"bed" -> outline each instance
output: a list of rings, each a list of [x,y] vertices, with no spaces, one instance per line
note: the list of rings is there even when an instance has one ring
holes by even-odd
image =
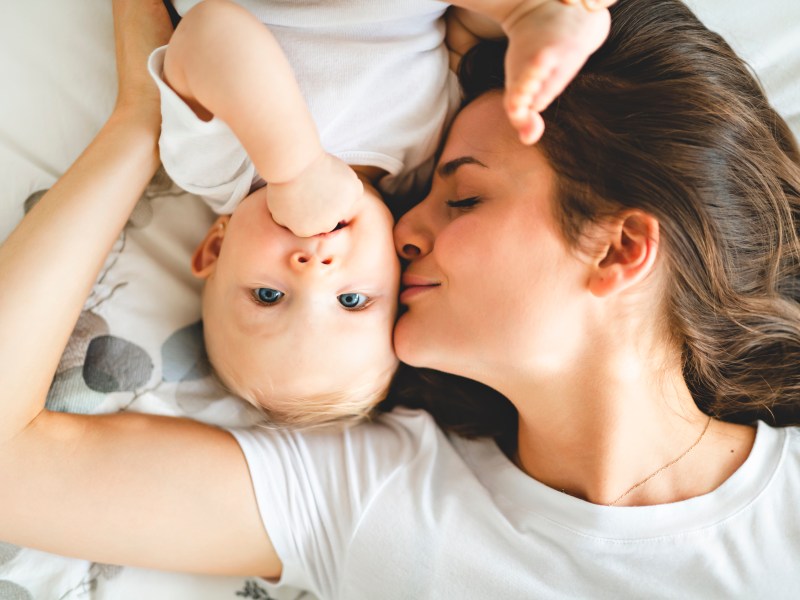
[[[189,273],[189,255],[213,217],[202,202],[176,188],[161,172],[152,181],[115,246],[88,301],[56,374],[47,404],[51,409],[85,413],[130,410],[185,416],[222,425],[244,425],[256,418],[246,405],[225,394],[212,380],[202,347],[199,317],[199,284]],[[81,152],[110,112],[116,95],[110,1],[104,0],[27,0],[23,2],[1,1],[0,13],[0,240],[4,239],[31,206]],[[296,590],[271,591],[257,578],[204,577],[113,566],[60,557],[0,542],[0,599],[70,599],[249,598],[309,598]],[[800,3],[795,0],[693,0],[689,3],[710,28],[721,32],[758,73],[773,103],[789,122],[797,136],[800,132]]]

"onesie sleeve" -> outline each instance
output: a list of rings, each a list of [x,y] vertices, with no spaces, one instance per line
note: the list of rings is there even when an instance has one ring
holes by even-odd
[[[336,598],[341,585],[341,576],[349,556],[349,547],[364,516],[389,482],[410,468],[420,453],[427,454],[438,430],[427,413],[401,409],[401,415],[391,414],[374,422],[353,426],[345,430],[297,432],[256,428],[231,430],[246,458],[264,526],[283,564],[283,573],[277,585],[287,585],[312,592],[321,598]]]
[[[187,191],[201,196],[217,214],[230,214],[242,199],[248,195],[252,186],[260,180],[251,161],[236,136],[223,121],[215,117],[208,121],[203,121],[192,110],[163,80],[163,65],[166,46],[154,50],[148,61],[148,68],[159,89],[161,98],[162,125],[159,143],[161,160],[167,173],[178,186]]]

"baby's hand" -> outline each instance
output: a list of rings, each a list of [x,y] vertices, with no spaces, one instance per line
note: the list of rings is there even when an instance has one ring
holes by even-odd
[[[544,130],[544,123],[540,114],[566,87],[592,53],[600,47],[608,35],[610,24],[610,14],[606,9],[590,11],[581,6],[568,6],[560,2],[546,1],[503,26],[509,39],[509,45],[506,57],[506,83],[505,108],[512,124],[516,128],[523,143],[532,144],[539,140]],[[591,0],[593,6],[601,3],[612,4],[611,0]]]
[[[267,205],[275,222],[288,228],[298,237],[307,237],[332,231],[341,222],[351,220],[357,209],[357,205],[363,194],[363,185],[351,167],[339,159],[323,151],[297,178],[285,183],[268,183],[267,194]]]

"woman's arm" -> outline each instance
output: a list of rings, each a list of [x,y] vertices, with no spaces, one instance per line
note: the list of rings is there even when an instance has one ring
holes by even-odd
[[[116,110],[91,144],[67,172],[43,197],[0,248],[0,280],[4,285],[0,297],[0,380],[2,384],[0,440],[11,438],[41,410],[61,355],[90,290],[108,252],[158,165],[157,150],[158,112],[130,106]]]
[[[244,458],[235,440],[226,432],[191,421],[132,414],[93,416],[52,413],[43,409],[48,388],[66,342],[107,253],[156,168],[159,113],[158,97],[144,71],[147,52],[165,40],[154,39],[163,6],[159,0],[118,0],[114,2],[120,94],[116,110],[92,143],[0,248],[0,383],[0,540],[99,561],[197,572],[278,575],[281,567],[259,517]]]

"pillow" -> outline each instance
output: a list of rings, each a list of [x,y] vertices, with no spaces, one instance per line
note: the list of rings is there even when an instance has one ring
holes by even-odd
[[[747,0],[684,0],[707,27],[723,36],[737,53],[746,60],[760,80],[772,104],[788,122],[796,138],[800,138],[800,3],[795,0],[770,0],[762,2]]]

